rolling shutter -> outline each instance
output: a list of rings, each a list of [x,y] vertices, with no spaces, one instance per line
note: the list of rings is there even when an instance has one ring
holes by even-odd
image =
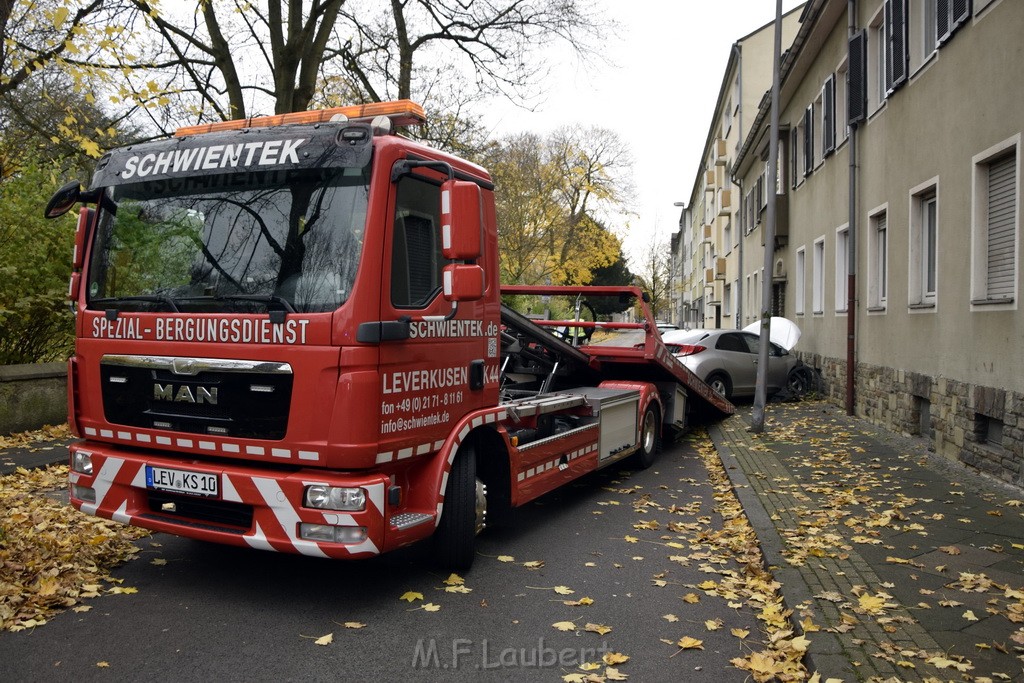
[[[804,118],[804,176],[806,177],[812,173],[814,166],[814,129],[813,104],[806,108]]]
[[[1015,267],[1015,221],[1017,180],[1016,175],[1016,155],[1012,154],[989,164],[988,170],[988,198],[987,295],[988,299],[1011,299],[1014,293]]]

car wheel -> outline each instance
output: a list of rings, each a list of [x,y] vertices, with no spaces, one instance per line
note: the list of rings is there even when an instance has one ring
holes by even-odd
[[[713,373],[705,382],[717,393],[728,400],[731,399],[732,388],[729,378],[723,373]]]
[[[661,446],[661,437],[660,412],[656,404],[652,403],[646,409],[641,423],[640,448],[631,458],[631,464],[637,469],[646,469],[652,465]]]
[[[787,378],[787,388],[790,394],[797,397],[801,396],[811,390],[814,385],[814,379],[811,370],[805,366],[799,366],[792,369]]]

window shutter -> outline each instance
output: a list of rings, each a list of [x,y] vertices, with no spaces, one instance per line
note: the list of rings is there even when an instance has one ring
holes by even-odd
[[[867,113],[867,33],[862,29],[850,38],[847,78],[847,119],[850,125],[854,126],[866,119]]]
[[[1014,235],[1016,192],[1016,154],[1011,155],[993,162],[988,166],[988,197],[987,298],[992,299],[1003,299],[1012,298],[1014,293],[1015,257],[1015,242]]]
[[[971,10],[971,4],[970,0],[949,0],[951,4],[951,30],[955,30],[970,18]]]
[[[795,127],[790,130],[790,150],[791,152],[789,161],[790,163],[790,176],[791,186],[794,190],[797,186],[798,180],[798,156],[799,152],[798,141],[798,129]]]
[[[810,175],[813,170],[814,163],[813,150],[813,103],[805,109],[804,122],[804,177]]]
[[[886,50],[886,90],[887,94],[895,90],[907,80],[909,61],[907,13],[907,0],[886,0],[885,7],[885,27],[887,43]]]
[[[831,154],[835,147],[835,77],[833,73],[825,82],[822,91],[822,100],[823,106],[822,119],[823,131],[822,129],[823,151],[823,157]]]
[[[951,4],[952,0],[936,0],[936,14],[938,43],[941,45],[950,37],[952,31],[951,20]]]

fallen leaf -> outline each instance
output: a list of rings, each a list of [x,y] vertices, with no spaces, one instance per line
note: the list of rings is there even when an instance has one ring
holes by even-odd
[[[625,663],[629,660],[629,656],[615,652],[607,653],[602,657],[602,661],[608,666],[612,666]]]
[[[399,599],[406,601],[411,603],[417,600],[423,600],[424,597],[422,593],[409,591],[402,595]]]
[[[732,635],[740,639],[745,639],[749,635],[750,631],[745,629],[739,628],[734,628],[729,631]]]
[[[961,616],[965,619],[972,622],[979,621],[978,617],[970,610],[968,610]]]
[[[553,589],[557,594],[562,595],[572,595],[575,591],[565,586],[555,586]]]
[[[576,625],[571,621],[563,621],[552,624],[553,628],[565,632],[572,631],[576,630]]]
[[[612,631],[611,627],[604,625],[591,623],[587,623],[584,628],[585,631],[597,633],[600,635],[604,635]]]
[[[672,614],[667,614],[661,617],[671,623],[675,623],[679,621],[679,619],[676,615]]]
[[[498,562],[509,563],[516,561],[513,556],[505,555],[500,555],[496,558]]]
[[[588,606],[593,604],[593,599],[588,597],[584,597],[577,600],[571,600],[563,601],[563,604],[570,606]]]
[[[623,681],[628,679],[628,675],[621,672],[616,668],[608,666],[605,671],[605,679],[611,681]]]
[[[101,668],[109,668],[110,664],[106,661],[101,661],[96,663],[96,667]]]
[[[167,564],[167,560],[163,558],[155,558],[151,560],[150,564],[157,566],[163,566]]]
[[[943,546],[938,548],[938,550],[947,554],[952,555],[961,555],[961,550],[956,546]]]
[[[367,627],[366,623],[349,621],[350,622],[344,622],[343,625],[345,628],[352,629],[361,629]]]
[[[314,641],[316,645],[323,646],[330,645],[333,641],[333,633],[329,633],[319,638]]]
[[[677,641],[676,644],[680,649],[703,649],[703,642],[704,641],[687,636]]]
[[[449,586],[464,585],[465,582],[463,578],[457,574],[451,573],[447,579],[442,582]]]
[[[421,609],[428,612],[436,612],[440,610],[440,606],[432,603],[425,603]]]

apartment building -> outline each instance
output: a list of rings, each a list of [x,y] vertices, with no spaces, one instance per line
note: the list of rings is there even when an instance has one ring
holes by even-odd
[[[770,101],[763,101],[732,167],[737,185],[759,197],[741,213],[738,230],[746,254],[740,277],[773,288],[773,310],[797,322],[804,333],[797,350],[824,374],[831,396],[857,414],[897,432],[925,435],[940,453],[1024,487],[1024,316],[1021,312],[1021,138],[1024,127],[1024,42],[1024,2],[1015,0],[811,0],[801,9],[799,31],[782,62],[776,239],[765,246],[765,214],[759,189],[767,184]],[[763,273],[764,248],[772,249],[772,273]],[[743,311],[744,321],[756,319],[756,305]]]
[[[744,204],[739,189],[733,185],[733,165],[772,79],[772,51],[774,47],[774,21],[737,40],[732,46],[698,170],[687,204],[681,211],[678,230],[671,238],[670,270],[676,285],[671,292],[672,321],[681,327],[730,328],[739,327],[742,305],[743,248],[737,219]],[[783,15],[783,45],[790,45],[797,32],[801,7]]]

